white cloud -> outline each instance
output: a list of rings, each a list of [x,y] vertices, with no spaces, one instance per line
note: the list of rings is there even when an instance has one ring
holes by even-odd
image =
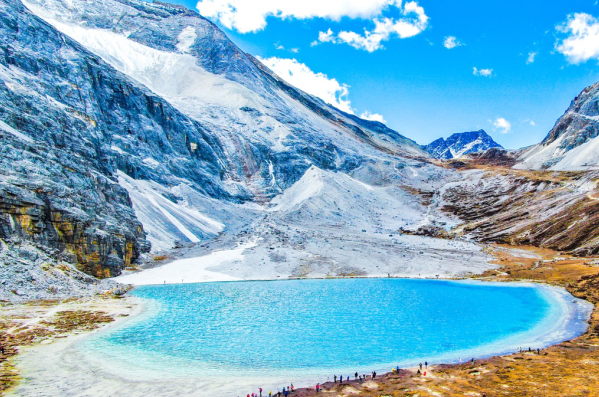
[[[535,58],[538,54],[538,52],[529,52],[528,55],[527,59],[526,64],[532,64],[535,60]]]
[[[334,36],[333,31],[329,28],[327,32],[319,32],[319,34],[318,41],[323,42],[331,42],[335,40]]]
[[[377,121],[382,123],[386,123],[386,121],[382,115],[374,113],[370,113],[369,111],[364,111],[359,117],[366,120]]]
[[[491,77],[492,73],[493,73],[493,69],[479,69],[475,67],[473,69],[473,75],[478,76]]]
[[[337,80],[322,73],[314,73],[308,66],[293,59],[289,59],[272,57],[270,58],[258,58],[261,62],[290,84],[310,94],[317,96],[327,103],[332,105],[343,111],[353,114],[350,101],[348,98],[349,88],[346,84],[340,84]]]
[[[274,45],[277,50],[286,50],[286,48],[282,45],[278,43],[275,43]],[[291,48],[287,51],[294,53],[299,53],[299,48]]]
[[[401,6],[401,0],[297,0],[200,0],[197,4],[197,8],[203,16],[217,20],[226,27],[243,33],[259,31],[266,27],[268,17],[273,17],[281,19],[291,18],[302,19],[323,18],[338,21],[343,17],[369,19],[379,16],[388,6]]]
[[[569,16],[567,20],[561,25],[557,26],[557,31],[568,35],[562,40],[557,42],[555,46],[557,51],[563,54],[570,63],[577,64],[593,59],[599,59],[599,20],[591,15],[584,13],[577,13]]]
[[[493,124],[496,130],[498,130],[502,133],[505,134],[511,131],[511,123],[504,118],[499,117],[495,120]]]
[[[344,43],[350,45],[355,48],[372,52],[383,48],[382,42],[387,41],[394,37],[398,37],[402,39],[412,37],[425,30],[428,25],[428,17],[425,13],[424,9],[414,1],[406,2],[402,9],[400,0],[388,3],[399,10],[402,17],[395,19],[386,17],[372,19],[375,26],[373,30],[364,29],[364,33],[362,34],[351,31],[341,31],[336,36],[330,28],[327,32],[319,32],[318,42]]]
[[[329,78],[326,74],[313,72],[308,66],[294,59],[279,58],[275,57],[267,58],[263,58],[257,57],[260,61],[288,83],[310,94],[318,97],[327,103],[347,113],[351,114],[355,113],[348,98],[349,94],[349,86],[339,83],[335,78]],[[359,116],[362,118],[376,121],[385,122],[383,116],[365,111]]]
[[[465,45],[459,41],[455,36],[447,36],[446,38],[445,36],[444,42],[443,44],[445,48],[450,49],[460,46],[461,46]]]

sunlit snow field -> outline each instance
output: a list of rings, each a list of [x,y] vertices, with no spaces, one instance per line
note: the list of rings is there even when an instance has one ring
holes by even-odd
[[[352,279],[348,280],[315,280],[263,282],[232,282],[144,286],[134,290],[134,295],[148,300],[148,308],[144,314],[121,327],[88,340],[83,346],[87,360],[105,371],[131,379],[200,388],[216,396],[248,393],[258,387],[275,390],[292,382],[297,386],[332,380],[333,374],[346,376],[355,372],[388,371],[394,366],[406,367],[422,362],[449,362],[514,351],[521,347],[542,347],[577,335],[584,330],[588,307],[562,290],[528,284],[503,284],[401,279]]]

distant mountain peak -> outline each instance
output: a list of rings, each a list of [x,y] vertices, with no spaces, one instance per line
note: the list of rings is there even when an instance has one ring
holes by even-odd
[[[422,147],[435,158],[442,159],[448,159],[459,158],[469,154],[486,150],[493,148],[503,148],[497,143],[481,128],[480,130],[460,133],[455,133],[446,139],[440,138]]]

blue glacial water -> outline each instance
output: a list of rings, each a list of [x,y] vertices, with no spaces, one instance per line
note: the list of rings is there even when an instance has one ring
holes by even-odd
[[[390,370],[391,365],[409,366],[425,360],[430,362],[449,361],[513,351],[520,347],[541,347],[584,331],[584,311],[569,310],[568,305],[576,306],[570,297],[557,297],[546,288],[529,284],[517,285],[400,279],[350,279],[346,280],[314,280],[263,282],[237,282],[144,286],[136,289],[132,295],[149,300],[148,308],[144,314],[122,326],[91,339],[88,348],[114,359],[124,371],[131,371],[129,366],[166,374],[186,376],[196,373],[204,377],[232,374],[250,377],[282,375],[318,379],[318,374],[326,375],[341,371]]]

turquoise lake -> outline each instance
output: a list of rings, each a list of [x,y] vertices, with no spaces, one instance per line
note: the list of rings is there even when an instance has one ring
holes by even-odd
[[[113,357],[125,371],[130,365],[141,371],[155,371],[177,377],[198,374],[204,377],[234,375],[240,377],[257,378],[263,375],[325,380],[334,373],[346,375],[355,371],[390,370],[391,365],[408,366],[423,361],[444,362],[512,351],[518,348],[539,347],[584,331],[583,313],[570,310],[563,300],[545,289],[528,284],[511,286],[489,283],[471,283],[429,280],[395,279],[336,279],[332,280],[302,280],[263,282],[237,282],[144,286],[134,290],[133,295],[149,300],[148,310],[139,317],[88,342],[92,350]],[[568,295],[567,302],[576,307]]]

